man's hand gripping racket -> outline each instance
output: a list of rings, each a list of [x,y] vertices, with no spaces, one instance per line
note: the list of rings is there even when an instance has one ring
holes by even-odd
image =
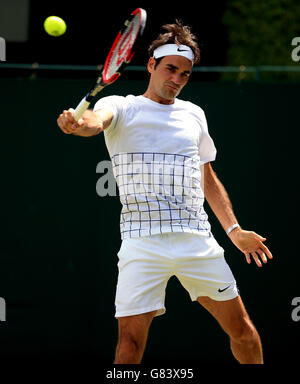
[[[82,115],[88,108],[93,98],[106,86],[111,84],[117,80],[126,67],[130,62],[134,54],[134,48],[138,39],[143,33],[146,22],[146,11],[141,8],[137,8],[132,12],[130,16],[125,22],[123,27],[119,32],[112,46],[104,64],[102,72],[91,89],[78,105],[74,112],[74,117],[77,122]]]

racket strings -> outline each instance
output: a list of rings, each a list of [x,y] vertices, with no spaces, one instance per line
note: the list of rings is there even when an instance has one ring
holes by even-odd
[[[137,14],[131,19],[133,20],[125,22],[126,27],[124,31],[119,34],[112,48],[108,59],[107,64],[104,69],[104,76],[107,81],[115,77],[115,74],[117,74],[121,66],[131,60],[132,56],[131,50],[139,33],[140,29],[141,21],[141,14]]]

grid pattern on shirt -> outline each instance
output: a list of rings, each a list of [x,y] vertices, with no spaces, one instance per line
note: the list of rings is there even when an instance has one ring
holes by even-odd
[[[115,154],[112,158],[113,171],[119,190],[120,199],[122,206],[120,221],[121,238],[146,236],[158,233],[171,232],[208,232],[210,228],[206,214],[203,208],[204,196],[201,187],[200,159],[182,155],[165,153],[133,152]]]

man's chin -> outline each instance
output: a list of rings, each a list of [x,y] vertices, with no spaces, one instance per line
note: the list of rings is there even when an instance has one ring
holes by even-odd
[[[163,98],[169,101],[174,101],[177,96],[179,95],[180,91],[174,89],[174,91],[169,91],[164,93]]]

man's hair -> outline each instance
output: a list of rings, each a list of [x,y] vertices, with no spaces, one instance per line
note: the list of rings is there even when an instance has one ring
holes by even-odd
[[[175,20],[175,24],[166,24],[162,26],[163,29],[167,31],[167,32],[159,34],[157,38],[151,44],[148,50],[149,57],[152,57],[155,49],[165,44],[170,44],[185,45],[189,46],[192,50],[194,54],[194,65],[200,61],[200,50],[197,42],[197,38],[191,31],[190,27],[183,25],[181,21]]]

